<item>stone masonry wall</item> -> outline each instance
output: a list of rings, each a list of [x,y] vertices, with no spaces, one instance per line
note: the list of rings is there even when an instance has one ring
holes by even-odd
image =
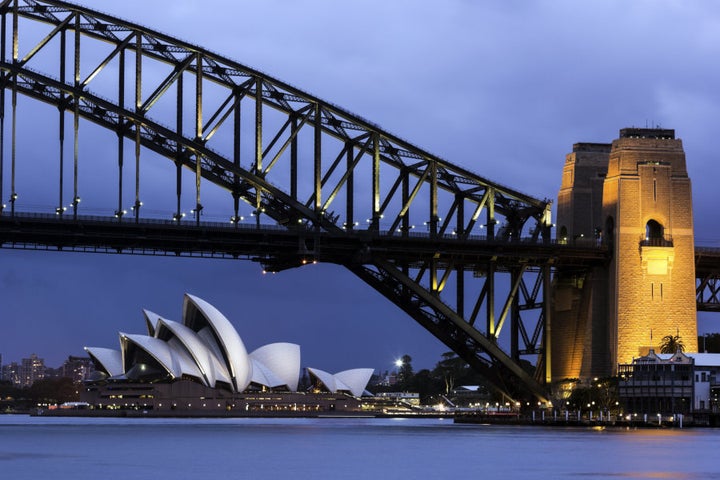
[[[649,348],[658,349],[663,336],[680,334],[689,351],[697,351],[697,340],[692,203],[690,185],[685,166],[685,159],[680,140],[668,139],[622,138],[613,143],[604,192],[604,215],[614,217],[616,227],[616,241],[611,273],[615,278],[614,297],[617,311],[610,319],[610,327],[617,331],[617,354],[615,363],[630,363],[633,358],[647,353]],[[662,239],[647,239],[646,226],[652,220],[662,225]]]
[[[553,380],[615,374],[618,363],[630,363],[634,357],[646,354],[650,348],[658,349],[664,335],[680,335],[688,351],[697,351],[697,334],[692,203],[691,185],[687,174],[682,143],[669,130],[625,129],[612,144],[574,144],[572,153],[567,155],[557,205],[557,241],[576,242],[585,236],[602,242],[614,251],[608,271],[589,277],[593,280],[592,296],[582,292],[583,280],[558,270],[555,281],[552,344]],[[661,231],[658,238],[647,238],[649,223],[657,222]],[[602,237],[596,237],[598,229],[602,229]]]

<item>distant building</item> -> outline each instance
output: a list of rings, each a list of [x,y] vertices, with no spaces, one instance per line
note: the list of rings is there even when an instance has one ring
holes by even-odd
[[[9,364],[3,365],[2,370],[2,379],[11,382],[15,387],[20,386],[20,367],[17,362],[12,362]]]
[[[45,378],[45,372],[46,368],[43,359],[38,357],[36,354],[31,354],[29,358],[22,358],[19,373],[19,387],[29,387],[36,381]]]
[[[455,407],[476,407],[487,404],[491,400],[491,396],[487,389],[481,385],[466,385],[464,386],[460,386],[452,390],[446,397]]]
[[[71,378],[74,382],[79,383],[89,378],[89,377],[94,371],[93,361],[88,357],[69,356],[60,368],[62,377]]]
[[[398,376],[396,371],[390,372],[386,371],[381,375],[374,376],[370,383],[375,386],[379,386],[386,387],[395,385],[398,381]]]
[[[391,400],[395,402],[402,403],[412,406],[420,406],[420,397],[419,393],[413,392],[381,392],[375,395],[378,398],[382,398]]]

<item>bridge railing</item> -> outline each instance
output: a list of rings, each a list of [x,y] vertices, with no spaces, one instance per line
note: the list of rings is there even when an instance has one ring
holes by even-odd
[[[667,235],[661,237],[649,237],[641,240],[640,245],[647,247],[673,247],[673,240],[671,236]]]
[[[118,217],[97,215],[89,215],[55,214],[32,212],[16,212],[12,215],[8,213],[0,214],[0,222],[27,221],[36,221],[58,223],[84,223],[133,225],[179,227],[190,230],[209,229],[255,231],[260,230],[280,232],[297,232],[302,231],[313,233],[314,229],[312,224],[305,223],[289,226],[265,223],[247,222],[228,222],[184,220],[153,218]],[[434,239],[451,240],[461,243],[468,243],[481,242],[495,245],[508,244],[538,245],[555,246],[563,248],[592,248],[603,249],[602,245],[592,240],[579,239],[572,242],[563,241],[558,239],[550,239],[546,241],[540,241],[530,236],[507,240],[503,240],[496,238],[490,238],[486,235],[471,235],[461,236],[453,233],[434,236]],[[350,236],[355,233],[367,238],[428,239],[432,238],[431,233],[418,231],[399,233],[388,230],[361,229],[356,227],[352,230],[345,233]],[[720,249],[715,250],[720,254]]]

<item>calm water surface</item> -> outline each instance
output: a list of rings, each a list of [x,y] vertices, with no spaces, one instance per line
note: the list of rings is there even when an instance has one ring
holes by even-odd
[[[255,478],[328,479],[454,479],[463,478],[554,479],[649,478],[720,479],[720,430],[599,430],[568,428],[520,427],[457,425],[443,419],[127,419],[53,418],[0,415],[0,479],[251,479]]]

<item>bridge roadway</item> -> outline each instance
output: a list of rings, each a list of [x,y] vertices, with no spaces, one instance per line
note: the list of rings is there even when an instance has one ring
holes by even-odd
[[[282,226],[184,221],[133,219],[119,220],[113,217],[83,216],[76,217],[41,214],[16,213],[12,215],[0,215],[0,244],[1,248],[149,255],[164,255],[252,260],[261,263],[266,271],[279,271],[312,262],[324,262],[345,265],[366,263],[373,255],[414,268],[413,264],[420,266],[432,258],[441,262],[446,261],[469,268],[486,263],[490,257],[496,261],[499,269],[520,263],[569,267],[587,267],[601,264],[606,261],[606,250],[593,244],[569,245],[554,243],[491,241],[479,235],[460,240],[454,235],[432,236],[423,233],[391,234],[384,231],[362,230],[331,232],[315,230],[311,227],[286,228]]]
[[[575,244],[524,242],[488,241],[484,236],[472,236],[462,240],[453,235],[432,238],[427,234],[412,232],[407,235],[360,229],[337,233],[316,231],[312,227],[288,228],[281,226],[232,223],[181,221],[153,219],[126,219],[120,222],[117,218],[98,216],[79,216],[75,219],[69,216],[31,213],[0,214],[0,247],[8,248],[150,255],[167,255],[237,259],[241,258],[271,263],[291,255],[301,261],[320,261],[344,264],[368,247],[402,263],[411,263],[429,256],[450,256],[465,263],[482,260],[490,256],[501,258],[525,258],[532,263],[582,267],[601,264],[606,260],[607,252],[591,243]],[[695,251],[697,280],[707,282],[720,276],[720,248],[696,247]],[[322,254],[322,259],[313,256]]]
[[[496,262],[498,270],[502,271],[523,263],[530,266],[551,265],[558,268],[586,268],[603,265],[607,260],[607,251],[591,242],[571,245],[554,243],[490,241],[480,235],[461,239],[449,234],[433,238],[427,234],[413,232],[393,235],[382,231],[362,230],[335,232],[319,231],[305,225],[297,228],[243,223],[228,223],[160,220],[156,219],[126,219],[122,221],[112,217],[84,216],[76,217],[29,213],[17,213],[13,216],[0,214],[0,248],[166,256],[180,256],[252,260],[260,263],[267,272],[276,272],[314,262],[325,262],[348,266],[366,264],[373,255],[413,268],[421,268],[431,259],[447,264],[461,265],[467,270],[482,270],[490,259]],[[695,247],[697,305],[698,311],[720,312],[720,248]]]

